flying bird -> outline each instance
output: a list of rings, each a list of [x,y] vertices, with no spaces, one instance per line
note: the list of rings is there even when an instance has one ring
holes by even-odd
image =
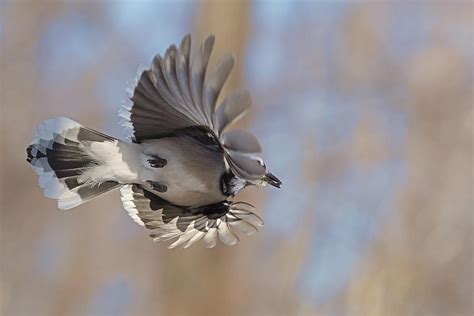
[[[182,246],[186,248],[202,239],[206,247],[213,248],[219,239],[227,245],[234,245],[239,239],[237,232],[252,235],[263,222],[251,204],[232,200],[244,187],[272,185],[279,188],[282,182],[268,170],[262,158],[262,149],[256,137],[249,131],[238,129],[228,130],[229,126],[242,118],[251,106],[251,98],[248,91],[234,91],[217,106],[217,99],[234,66],[234,57],[230,54],[224,57],[212,71],[208,72],[208,65],[214,44],[214,36],[210,35],[191,57],[191,37],[187,34],[178,47],[171,45],[163,56],[156,55],[149,68],[139,74],[134,88],[130,90],[129,102],[122,107],[120,114],[124,125],[129,131],[128,140],[120,140],[86,127],[68,118],[58,117],[43,122],[37,129],[32,143],[27,149],[27,159],[39,177],[39,183],[46,197],[56,199],[60,209],[70,209],[112,190],[120,189],[123,206],[133,220],[140,225],[150,229],[150,236],[155,242],[172,241],[168,248]]]

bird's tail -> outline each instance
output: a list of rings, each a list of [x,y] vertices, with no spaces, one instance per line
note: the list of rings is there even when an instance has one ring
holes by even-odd
[[[27,161],[32,165],[39,177],[39,184],[44,190],[45,196],[58,200],[58,207],[65,210],[79,205],[101,194],[122,186],[113,179],[100,178],[94,177],[94,170],[101,167],[104,162],[96,158],[91,148],[107,144],[117,146],[118,141],[114,138],[85,127],[76,122],[64,117],[58,117],[43,122],[37,130],[33,142],[27,149]]]

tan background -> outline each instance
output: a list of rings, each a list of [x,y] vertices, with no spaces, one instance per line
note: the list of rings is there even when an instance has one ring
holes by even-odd
[[[318,2],[314,1],[206,1],[196,2],[0,0],[1,216],[1,272],[0,314],[9,315],[473,315],[473,277],[473,2],[465,1]],[[251,128],[261,137],[269,167],[285,184],[280,191],[250,189],[238,197],[260,207],[267,226],[255,237],[244,237],[237,246],[205,250],[201,245],[172,251],[151,242],[121,209],[118,191],[67,212],[57,210],[54,202],[43,197],[34,173],[25,161],[25,150],[39,122],[61,114],[116,136],[120,135],[116,113],[139,64],[146,66],[153,56],[190,31],[196,43],[212,32],[217,39],[213,62],[225,52],[233,51],[239,60],[228,88],[248,87],[254,95],[255,109],[241,125]]]

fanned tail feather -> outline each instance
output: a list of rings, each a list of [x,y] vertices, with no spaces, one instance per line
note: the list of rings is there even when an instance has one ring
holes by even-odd
[[[35,170],[39,177],[39,184],[44,190],[45,196],[58,200],[58,207],[65,210],[75,207],[103,193],[119,187],[119,183],[115,181],[98,181],[86,176],[86,172],[100,165],[101,162],[94,159],[87,153],[87,149],[93,143],[98,142],[117,141],[113,138],[82,126],[78,123],[63,117],[58,117],[43,122],[37,130],[33,142],[27,149],[27,160]]]

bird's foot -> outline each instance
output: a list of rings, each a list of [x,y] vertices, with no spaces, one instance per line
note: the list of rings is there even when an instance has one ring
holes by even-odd
[[[154,181],[146,181],[150,186],[152,189],[161,193],[163,193],[167,191],[167,186],[163,185],[158,182]]]
[[[151,167],[156,168],[162,168],[167,165],[167,160],[159,157],[159,156],[154,155],[149,159],[147,160]]]

